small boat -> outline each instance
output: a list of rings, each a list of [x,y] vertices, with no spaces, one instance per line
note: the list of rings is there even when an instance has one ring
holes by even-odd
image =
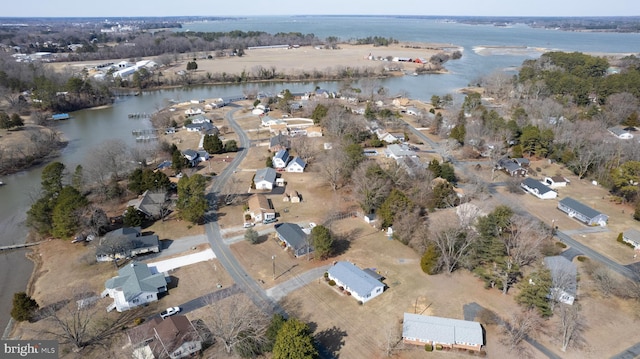
[[[0,186],[3,186],[4,184],[4,182],[0,181]]]

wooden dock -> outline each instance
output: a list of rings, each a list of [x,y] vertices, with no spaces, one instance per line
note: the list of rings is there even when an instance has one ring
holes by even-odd
[[[46,241],[38,241],[40,242],[36,242],[28,243],[18,244],[6,246],[0,246],[0,251],[8,250],[25,248],[41,244],[42,243]]]
[[[144,113],[130,113],[129,115],[128,113],[128,118],[132,119],[145,118],[151,118],[152,116],[152,114]]]

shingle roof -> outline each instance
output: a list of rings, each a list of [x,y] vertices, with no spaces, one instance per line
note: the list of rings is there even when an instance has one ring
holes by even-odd
[[[254,182],[257,183],[263,181],[267,181],[270,183],[274,183],[277,175],[275,170],[272,168],[267,167],[267,168],[260,169],[256,171],[256,176],[255,174]]]
[[[288,148],[289,146],[289,137],[281,133],[279,133],[279,134],[270,138],[270,148],[272,148],[278,145]]]
[[[330,276],[337,279],[361,297],[364,297],[372,292],[376,288],[384,285],[383,283],[376,279],[368,273],[362,270],[350,262],[342,261],[337,263],[327,271]]]
[[[550,270],[554,286],[556,287],[561,286],[564,291],[575,296],[577,289],[577,269],[576,265],[564,257],[560,256],[550,256],[543,259],[545,266]]]
[[[538,192],[540,195],[544,194],[548,192],[552,192],[553,190],[549,187],[540,182],[535,180],[531,178],[525,178],[522,183],[526,186],[530,188],[538,190]]]
[[[274,158],[283,159],[281,160],[286,160],[289,156],[289,154],[287,150],[282,150],[284,149],[280,150],[275,154]]]
[[[575,200],[569,197],[567,197],[559,201],[559,203],[574,210],[575,211],[589,218],[594,218],[602,213]]]
[[[404,313],[403,330],[403,337],[408,338],[418,338],[425,342],[430,341],[449,344],[462,343],[477,345],[483,345],[483,335],[480,323],[476,322],[445,318],[407,313]]]
[[[640,243],[640,231],[632,228],[623,232],[624,237],[634,241],[634,242],[639,243]]]
[[[129,301],[138,295],[143,292],[158,292],[158,288],[166,287],[166,279],[162,273],[152,274],[149,268],[146,264],[138,262],[134,262],[118,270],[119,276],[106,280],[105,287],[111,289],[121,287],[126,301]]]
[[[276,231],[280,237],[288,243],[292,247],[296,250],[303,248],[307,245],[306,240],[307,236],[302,230],[299,225],[291,223],[283,223],[276,227]]]
[[[297,164],[304,169],[306,166],[306,164],[304,160],[303,160],[299,157],[295,157],[288,165],[287,167],[291,167],[293,164]]]

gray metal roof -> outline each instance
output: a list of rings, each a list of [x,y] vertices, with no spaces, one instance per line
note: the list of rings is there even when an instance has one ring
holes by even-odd
[[[596,210],[581,203],[576,200],[569,197],[567,197],[559,201],[559,203],[575,211],[576,212],[588,217],[589,218],[594,218],[602,213]]]
[[[276,231],[280,238],[288,243],[292,247],[296,250],[303,248],[307,245],[307,236],[302,230],[299,225],[292,223],[282,223],[276,227]]]
[[[279,150],[274,157],[277,158],[281,159],[284,161],[286,161],[289,156],[289,154],[287,150],[281,149],[283,150]]]
[[[288,165],[287,167],[291,166],[292,164],[296,163],[304,169],[306,166],[306,164],[304,160],[303,160],[299,157],[295,157]]]
[[[159,292],[159,289],[166,287],[167,281],[163,273],[152,274],[146,263],[133,262],[118,270],[119,276],[106,280],[105,287],[111,289],[121,287],[125,298],[128,301],[134,298],[142,292]]]
[[[623,236],[628,239],[632,240],[637,243],[640,243],[640,231],[632,228],[623,232]]]
[[[577,291],[577,269],[576,265],[566,258],[561,256],[550,256],[543,259],[545,266],[550,270],[554,287],[561,287],[562,290],[575,296]]]
[[[364,297],[372,292],[375,288],[384,287],[383,283],[376,279],[368,273],[362,270],[350,262],[342,261],[337,263],[328,270],[330,276],[337,279],[350,289],[352,291],[356,293],[361,297]]]
[[[476,345],[483,345],[483,335],[481,326],[479,322],[468,321],[407,313],[404,313],[403,330],[403,338],[417,338],[424,342],[432,341],[438,343],[449,344],[462,343]]]
[[[267,168],[260,169],[256,171],[256,176],[255,174],[254,182],[257,183],[263,181],[267,181],[270,183],[274,183],[277,175],[275,170],[272,168],[267,167]]]
[[[533,189],[536,189],[540,195],[544,194],[548,192],[552,192],[553,190],[549,187],[540,182],[535,180],[531,178],[525,178],[522,183],[526,186]]]

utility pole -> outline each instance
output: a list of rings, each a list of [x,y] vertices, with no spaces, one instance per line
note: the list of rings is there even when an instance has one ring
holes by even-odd
[[[274,281],[276,277],[275,276],[275,260],[276,256],[274,255],[272,255],[272,259],[273,271],[273,279]]]

